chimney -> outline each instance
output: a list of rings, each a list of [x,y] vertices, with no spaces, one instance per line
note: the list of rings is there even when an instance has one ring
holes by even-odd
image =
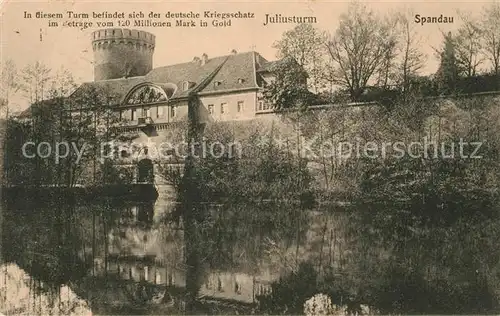
[[[200,61],[201,61],[199,57],[196,56],[194,57],[192,62],[195,63],[200,63]]]
[[[232,55],[236,55],[237,53],[238,52],[234,49],[232,49],[231,54]]]
[[[206,64],[208,60],[208,56],[205,52],[201,57],[201,64],[202,66]]]

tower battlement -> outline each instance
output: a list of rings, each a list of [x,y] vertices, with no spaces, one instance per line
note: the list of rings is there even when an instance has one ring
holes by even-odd
[[[94,55],[94,81],[146,75],[152,69],[152,64],[155,45],[155,35],[148,32],[129,29],[112,28],[94,31],[91,36]]]
[[[140,42],[154,46],[155,44],[155,35],[148,32],[130,29],[110,28],[112,29],[105,29],[94,31],[92,35],[93,46],[103,41],[121,40],[125,41]]]

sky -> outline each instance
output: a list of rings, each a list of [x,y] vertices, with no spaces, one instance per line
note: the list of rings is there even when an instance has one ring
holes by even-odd
[[[116,25],[119,19],[92,19],[93,12],[121,12],[128,13],[141,11],[147,14],[152,11],[163,15],[167,12],[203,12],[207,10],[221,12],[250,12],[254,14],[254,19],[232,19],[230,27],[204,27],[182,28],[178,27],[164,28],[144,28],[128,27],[151,32],[156,35],[156,44],[153,62],[154,67],[190,61],[195,56],[201,56],[204,52],[210,57],[226,55],[233,49],[239,52],[255,50],[269,60],[276,59],[276,50],[271,46],[285,31],[293,28],[296,24],[286,23],[263,25],[266,14],[288,16],[316,16],[316,28],[333,33],[337,27],[340,14],[347,11],[348,1],[297,0],[293,1],[273,1],[255,0],[250,3],[246,1],[146,1],[110,0],[106,1],[68,0],[34,0],[30,1],[10,0],[0,0],[0,63],[11,58],[19,69],[38,60],[56,71],[62,67],[70,71],[78,82],[93,81],[93,56],[90,34],[101,27],[96,26],[97,21],[111,21]],[[390,15],[399,10],[409,11],[422,16],[454,16],[454,24],[431,24],[421,25],[416,23],[412,25],[421,38],[421,50],[429,56],[426,65],[423,70],[423,74],[434,73],[438,65],[433,54],[433,47],[439,47],[442,40],[442,32],[452,31],[460,26],[459,10],[474,15],[479,15],[482,9],[489,2],[445,1],[432,1],[422,0],[418,2],[400,1],[365,1],[367,6],[382,14]],[[76,27],[48,27],[48,21],[53,19],[24,18],[24,12],[32,13],[33,18],[38,10],[47,13],[63,13],[65,17],[58,22],[69,20],[66,16],[68,11],[86,13],[92,16],[87,21],[94,24],[91,28],[83,29]],[[28,106],[27,102],[20,94],[12,98],[13,110],[20,110]],[[72,21],[84,21],[79,18]]]

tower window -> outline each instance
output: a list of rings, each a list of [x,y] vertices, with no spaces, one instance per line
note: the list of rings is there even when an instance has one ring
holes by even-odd
[[[223,114],[226,112],[227,103],[221,103],[220,113]]]
[[[131,112],[131,121],[137,120],[136,119],[136,109],[132,109]]]
[[[238,112],[242,112],[244,108],[244,101],[238,101],[237,104],[237,110]]]
[[[175,106],[171,106],[170,111],[171,117],[175,117],[176,113],[176,111]]]
[[[214,106],[213,104],[209,104],[208,107],[209,114],[214,114]]]
[[[163,107],[161,106],[157,106],[157,118],[159,118],[163,116]]]
[[[183,90],[186,91],[189,89],[189,82],[185,81],[183,84]]]

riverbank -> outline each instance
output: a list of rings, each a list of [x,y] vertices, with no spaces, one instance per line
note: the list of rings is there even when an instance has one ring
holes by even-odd
[[[94,200],[115,199],[133,201],[148,201],[155,200],[158,196],[158,192],[154,184],[116,184],[108,185],[85,187],[37,186],[1,186],[2,200],[8,203],[30,202],[38,204],[56,201],[87,201]]]

